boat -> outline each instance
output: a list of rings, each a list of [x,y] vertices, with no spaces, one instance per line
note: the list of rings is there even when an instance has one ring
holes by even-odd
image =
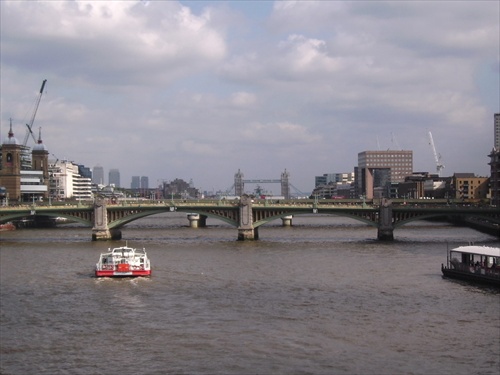
[[[484,246],[468,245],[470,246],[461,246],[447,251],[447,264],[441,266],[443,277],[458,279],[473,283],[486,284],[493,286],[500,287],[500,248]]]
[[[3,231],[11,231],[16,230],[16,228],[14,224],[10,222],[6,222],[8,223],[0,224],[0,232]]]
[[[109,249],[109,251],[100,255],[98,263],[96,264],[95,273],[95,277],[128,277],[151,276],[151,268],[150,261],[146,253],[145,249],[136,249],[125,245],[125,246]]]

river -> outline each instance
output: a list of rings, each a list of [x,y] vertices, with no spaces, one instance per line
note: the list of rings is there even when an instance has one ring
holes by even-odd
[[[34,374],[408,374],[498,374],[500,370],[500,291],[491,288],[474,286],[442,278],[440,267],[446,260],[446,249],[471,242],[500,247],[498,239],[471,229],[455,227],[441,223],[417,222],[395,230],[393,243],[376,241],[376,229],[346,218],[314,215],[293,218],[293,227],[281,227],[281,220],[259,228],[259,241],[237,242],[237,230],[215,219],[208,219],[206,228],[189,228],[185,214],[167,213],[141,219],[122,228],[123,240],[114,242],[91,242],[91,228],[68,225],[50,229],[26,229],[0,233],[0,371],[1,375]],[[93,268],[101,252],[126,243],[134,247],[145,247],[152,262],[152,278],[124,279],[100,279],[93,277]]]

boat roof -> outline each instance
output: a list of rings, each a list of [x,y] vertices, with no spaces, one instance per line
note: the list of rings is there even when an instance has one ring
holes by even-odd
[[[473,245],[469,246],[461,246],[453,249],[450,251],[456,252],[473,254],[484,255],[489,256],[500,257],[500,248],[484,246],[480,246]]]

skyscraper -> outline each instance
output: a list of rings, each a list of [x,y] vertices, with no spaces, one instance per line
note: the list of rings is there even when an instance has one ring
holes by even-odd
[[[113,185],[116,187],[120,187],[120,173],[118,169],[110,169],[109,174],[109,185]]]
[[[104,170],[102,166],[97,165],[97,166],[94,167],[92,173],[92,183],[95,184],[99,184],[103,185],[105,184],[104,179]]]
[[[490,160],[489,164],[491,168],[490,184],[491,194],[491,205],[498,207],[500,207],[500,113],[496,113],[494,116],[494,147],[490,154],[489,153]]]
[[[496,113],[495,115],[494,113],[494,147],[496,151],[500,151],[500,113]]]
[[[140,180],[140,176],[132,176],[131,187],[131,189],[139,189],[141,186]]]

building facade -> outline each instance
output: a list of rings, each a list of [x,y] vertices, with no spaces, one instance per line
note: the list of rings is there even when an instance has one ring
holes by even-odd
[[[390,184],[404,182],[405,178],[412,175],[413,171],[413,152],[409,150],[387,150],[385,151],[365,151],[358,153],[358,162],[356,180],[357,193],[369,199],[373,198],[377,195],[384,195],[386,190],[390,189]]]
[[[500,113],[496,113],[495,115],[494,113],[494,149],[498,152],[500,152]]]
[[[490,202],[492,206],[500,207],[500,151],[495,149],[488,155],[490,158],[489,166],[490,164],[490,184],[491,200]]]
[[[140,189],[141,183],[140,176],[132,176],[131,184],[131,188],[132,190],[136,190]]]
[[[475,200],[480,199],[486,199],[489,194],[489,177],[477,177],[472,173],[455,173],[453,177],[454,195],[454,199],[464,199],[462,200],[471,199]]]
[[[104,170],[102,166],[98,165],[96,167],[95,165],[92,171],[92,183],[96,185],[105,185],[104,176]]]
[[[324,174],[321,176],[315,176],[315,187],[322,186],[320,185],[336,184],[340,183],[341,184],[346,184],[354,182],[355,176],[354,172],[349,172],[351,173],[336,173]]]
[[[108,185],[113,185],[118,188],[119,187],[121,187],[120,182],[120,173],[118,169],[110,169],[108,177],[109,177],[108,181],[109,181]]]
[[[4,187],[6,196],[8,200],[19,202],[39,201],[48,198],[48,186],[49,182],[48,161],[48,152],[42,141],[40,132],[38,141],[29,154],[29,147],[21,145],[14,136],[11,122],[7,140],[6,139],[1,146],[0,167],[0,186]]]
[[[63,201],[67,199],[84,200],[91,200],[93,196],[91,187],[92,181],[90,177],[85,177],[80,174],[80,170],[81,166],[66,160],[58,160],[49,166],[51,176],[50,183],[50,199],[57,201]]]

